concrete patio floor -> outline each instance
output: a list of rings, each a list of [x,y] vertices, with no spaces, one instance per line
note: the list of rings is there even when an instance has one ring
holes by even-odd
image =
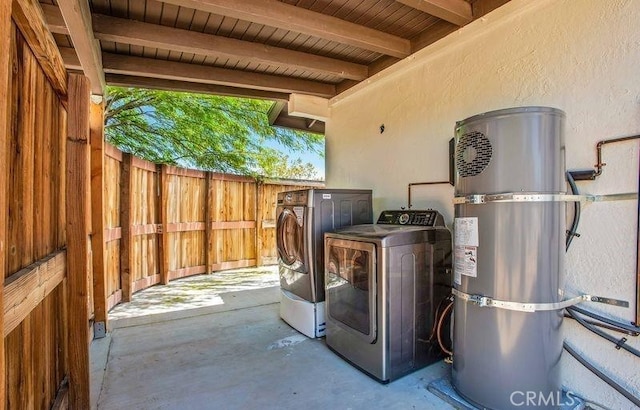
[[[107,337],[93,342],[91,348],[92,374],[92,407],[102,410],[117,409],[405,409],[448,409],[453,408],[428,391],[427,386],[433,380],[440,378],[449,371],[448,366],[441,362],[386,385],[376,382],[337,356],[326,347],[323,339],[308,339],[290,327],[279,318],[279,290],[277,286],[262,287],[258,285],[252,289],[220,292],[203,287],[203,291],[219,296],[218,304],[145,315],[132,313],[111,321],[111,330]]]

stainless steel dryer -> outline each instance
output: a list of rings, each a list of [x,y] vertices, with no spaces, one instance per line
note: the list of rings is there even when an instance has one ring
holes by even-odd
[[[432,333],[437,305],[451,292],[451,233],[444,225],[443,216],[434,210],[421,211],[383,211],[376,224],[347,227],[325,235],[326,324],[326,342],[329,348],[360,369],[384,384],[444,358]]]
[[[372,222],[372,190],[338,189],[306,189],[279,193],[277,199],[277,214],[276,235],[279,264],[280,283],[282,291],[280,310],[281,318],[302,333],[312,338],[323,336],[325,328],[324,311],[324,233],[340,227]]]

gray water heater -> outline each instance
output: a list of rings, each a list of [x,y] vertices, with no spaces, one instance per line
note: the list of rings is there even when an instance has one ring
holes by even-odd
[[[560,330],[563,316],[561,310],[535,309],[562,300],[565,244],[565,203],[561,199],[566,190],[565,180],[564,113],[558,109],[543,107],[521,107],[490,112],[474,116],[457,123],[455,131],[454,295],[453,386],[459,394],[481,408],[498,409],[521,408],[522,398],[535,396],[537,408],[558,408],[557,399],[549,400],[550,396],[559,397],[561,389],[559,370],[562,345]]]

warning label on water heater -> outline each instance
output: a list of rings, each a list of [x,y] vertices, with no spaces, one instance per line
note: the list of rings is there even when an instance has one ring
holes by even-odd
[[[467,217],[465,218],[455,218],[454,225],[454,246],[472,246],[477,247],[479,246],[478,231],[478,217]]]
[[[477,249],[479,245],[478,232],[478,218],[474,217],[466,218],[455,218],[454,231],[454,280],[456,284],[460,285],[462,276],[477,277]]]
[[[464,275],[472,277],[477,277],[477,247],[467,246],[455,246],[455,265],[454,267],[456,283],[460,284],[461,276],[459,275]]]

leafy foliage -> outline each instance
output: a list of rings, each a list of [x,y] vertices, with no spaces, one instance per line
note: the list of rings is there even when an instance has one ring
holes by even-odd
[[[288,156],[267,145],[268,141],[274,141],[286,147],[292,152],[306,151],[324,154],[324,137],[320,135],[273,127],[268,124],[267,113],[272,103],[266,101],[229,97],[128,88],[110,87],[105,110],[105,132],[107,140],[122,150],[153,162],[231,173],[277,178],[318,179],[313,165],[299,160],[290,161]]]

